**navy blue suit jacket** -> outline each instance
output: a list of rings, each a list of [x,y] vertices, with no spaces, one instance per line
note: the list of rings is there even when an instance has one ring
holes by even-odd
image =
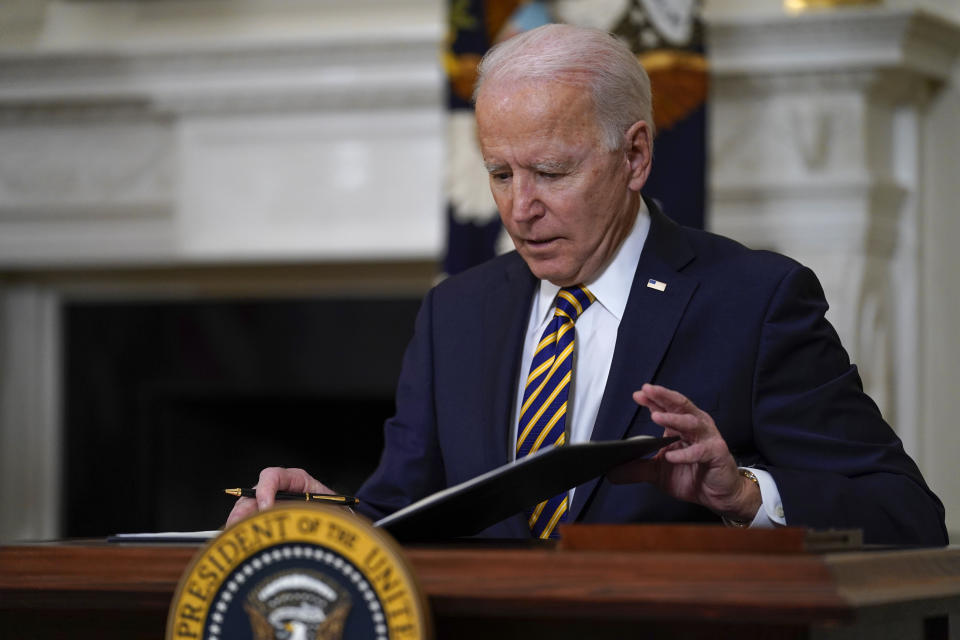
[[[614,357],[592,436],[596,440],[618,439],[640,434],[662,435],[662,430],[630,396],[647,381],[680,391],[712,416],[738,463],[766,468],[777,482],[788,524],[820,528],[863,528],[867,542],[940,545],[947,543],[943,508],[872,401],[862,392],[860,378],[823,313],[828,309],[820,284],[810,270],[779,254],[748,249],[729,239],[676,225],[651,205],[651,224],[618,333]],[[524,333],[537,281],[518,254],[512,252],[443,282],[426,295],[398,382],[396,415],[385,423],[385,447],[379,467],[359,492],[364,514],[376,519],[427,495],[500,466],[509,460],[509,434]],[[675,500],[648,483],[614,485],[602,478],[578,486],[568,519],[581,522],[661,522],[720,521],[704,507]],[[530,536],[521,514],[485,530],[484,535],[499,537]],[[667,284],[663,292],[645,286],[651,277]]]

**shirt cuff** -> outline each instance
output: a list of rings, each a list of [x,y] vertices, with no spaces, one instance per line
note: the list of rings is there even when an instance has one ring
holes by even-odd
[[[780,526],[786,526],[786,521],[781,499],[776,483],[771,475],[765,470],[750,467],[749,470],[757,477],[762,503],[754,518],[749,524],[749,528],[772,528]]]

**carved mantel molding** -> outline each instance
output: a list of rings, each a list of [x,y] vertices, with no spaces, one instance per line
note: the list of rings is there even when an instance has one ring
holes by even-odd
[[[35,117],[45,108],[52,115],[119,105],[136,106],[173,116],[191,112],[232,112],[281,110],[436,106],[440,88],[436,66],[437,38],[428,30],[418,34],[386,34],[375,40],[314,40],[248,45],[224,44],[191,48],[128,48],[108,50],[0,52],[0,102],[4,117]]]
[[[111,265],[186,265],[209,262],[317,262],[362,259],[435,259],[441,250],[442,80],[439,58],[440,22],[401,26],[367,17],[371,2],[353,10],[362,29],[342,33],[323,28],[310,36],[137,41],[131,38],[0,51],[0,269]],[[110,8],[99,3],[76,3],[76,7],[101,14]],[[351,11],[347,2],[328,10]],[[227,11],[225,7],[209,5],[207,11]]]
[[[842,72],[859,69],[898,69],[942,80],[951,75],[958,47],[956,39],[957,23],[949,16],[914,8],[879,6],[819,11],[798,14],[744,11],[708,12],[705,18],[708,22],[711,72],[716,77],[817,72]]]

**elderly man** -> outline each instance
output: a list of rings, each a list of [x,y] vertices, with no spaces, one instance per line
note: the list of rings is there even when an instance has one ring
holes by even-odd
[[[376,519],[423,497],[547,446],[648,434],[681,437],[652,460],[634,463],[491,527],[483,533],[495,537],[553,536],[560,522],[722,521],[734,526],[862,527],[867,542],[946,544],[943,508],[868,397],[824,313],[827,305],[813,272],[781,255],[750,250],[730,240],[676,225],[640,196],[652,164],[653,134],[649,80],[631,52],[607,33],[550,24],[511,39],[490,52],[481,65],[475,100],[479,139],[494,199],[517,250],[443,282],[426,296],[398,383],[396,415],[385,424],[386,443],[380,466],[359,492],[362,513]],[[275,490],[326,490],[303,470],[270,468],[261,473],[256,500],[240,499],[229,520],[272,505]]]

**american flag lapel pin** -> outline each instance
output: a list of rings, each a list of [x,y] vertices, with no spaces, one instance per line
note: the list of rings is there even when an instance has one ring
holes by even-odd
[[[661,292],[665,291],[667,285],[663,282],[659,281],[655,279],[649,279],[647,285],[648,288],[654,289]]]

